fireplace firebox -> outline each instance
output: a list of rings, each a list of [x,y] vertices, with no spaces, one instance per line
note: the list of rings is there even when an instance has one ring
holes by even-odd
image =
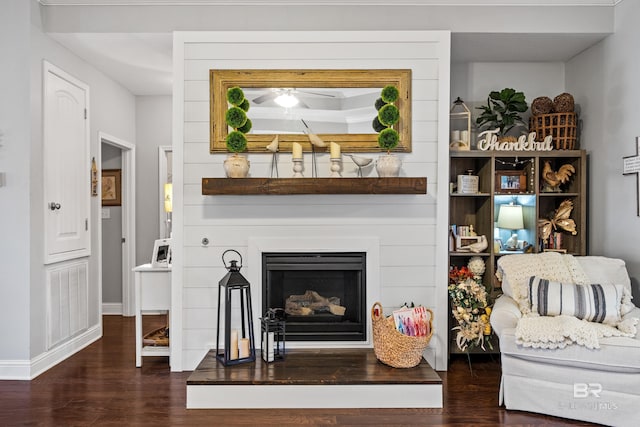
[[[365,305],[366,301],[366,252],[332,253],[266,253],[262,253],[263,285],[262,309],[264,314],[269,309],[282,309],[286,322],[286,341],[366,341]]]

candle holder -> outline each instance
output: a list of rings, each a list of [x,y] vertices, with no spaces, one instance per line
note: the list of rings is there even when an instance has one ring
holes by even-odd
[[[250,284],[240,273],[242,266],[242,256],[237,251],[230,249],[223,252],[222,257],[223,264],[228,272],[219,282],[218,295],[217,331],[216,336],[216,359],[225,366],[255,361],[255,345],[251,301]],[[235,304],[232,304],[233,295],[238,295],[240,299],[240,331],[232,328],[232,317],[231,313]],[[240,259],[240,266],[237,260],[231,260],[228,267],[224,257],[229,252],[235,252]],[[221,314],[224,310],[224,327],[223,334],[224,348],[221,352],[220,340],[221,336]],[[224,304],[221,298],[224,293]]]
[[[338,158],[331,158],[330,160],[331,164],[330,168],[331,172],[330,177],[334,178],[338,178],[341,177],[340,171],[342,166],[342,160],[339,156]]]
[[[268,363],[284,359],[285,351],[285,334],[286,324],[284,318],[284,310],[270,308],[264,316],[260,318],[262,335],[261,342],[261,352],[263,360]],[[277,316],[278,312],[283,316]]]
[[[303,159],[301,158],[294,158],[292,159],[293,163],[293,170],[294,172],[293,177],[296,178],[303,178],[302,172],[303,170]]]

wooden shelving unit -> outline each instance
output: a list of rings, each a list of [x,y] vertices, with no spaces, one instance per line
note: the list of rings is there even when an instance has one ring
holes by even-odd
[[[397,178],[202,178],[202,195],[292,195],[315,194],[414,194],[419,195],[426,194],[427,177],[399,177]]]
[[[587,255],[586,200],[587,164],[586,152],[582,150],[555,150],[551,151],[463,151],[450,153],[450,183],[457,183],[457,176],[466,174],[470,170],[479,177],[479,192],[474,194],[459,194],[454,191],[449,194],[449,225],[473,225],[477,234],[486,236],[490,246],[482,253],[449,251],[449,266],[465,266],[473,255],[482,257],[486,265],[483,281],[487,289],[492,289],[494,297],[501,292],[495,276],[496,264],[499,257],[512,252],[494,251],[494,239],[499,238],[495,231],[500,205],[512,201],[522,205],[525,229],[520,232],[530,237],[526,239],[531,245],[530,252],[540,252],[544,250],[538,231],[538,220],[547,218],[566,199],[572,200],[574,206],[571,217],[576,223],[577,235],[563,234],[562,244],[567,253],[578,255]],[[561,187],[561,192],[542,192],[541,172],[546,161],[550,162],[551,167],[555,172],[564,164],[571,164],[576,171],[569,182]],[[496,190],[496,173],[507,170],[522,170],[526,175],[527,186],[515,192],[501,192]],[[458,352],[453,337],[449,350],[450,354]]]

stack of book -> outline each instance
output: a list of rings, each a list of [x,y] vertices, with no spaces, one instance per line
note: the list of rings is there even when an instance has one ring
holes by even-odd
[[[422,336],[426,336],[430,334],[430,313],[427,312],[426,308],[422,306],[412,307],[414,308],[404,307],[393,312],[393,316],[396,327],[397,330],[405,335],[418,337]]]

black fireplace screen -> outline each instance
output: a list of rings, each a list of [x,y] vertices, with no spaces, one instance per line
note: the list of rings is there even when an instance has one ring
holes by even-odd
[[[366,301],[366,253],[262,253],[263,276],[263,313],[272,308],[283,309],[286,321],[286,341],[366,341],[365,305]]]

